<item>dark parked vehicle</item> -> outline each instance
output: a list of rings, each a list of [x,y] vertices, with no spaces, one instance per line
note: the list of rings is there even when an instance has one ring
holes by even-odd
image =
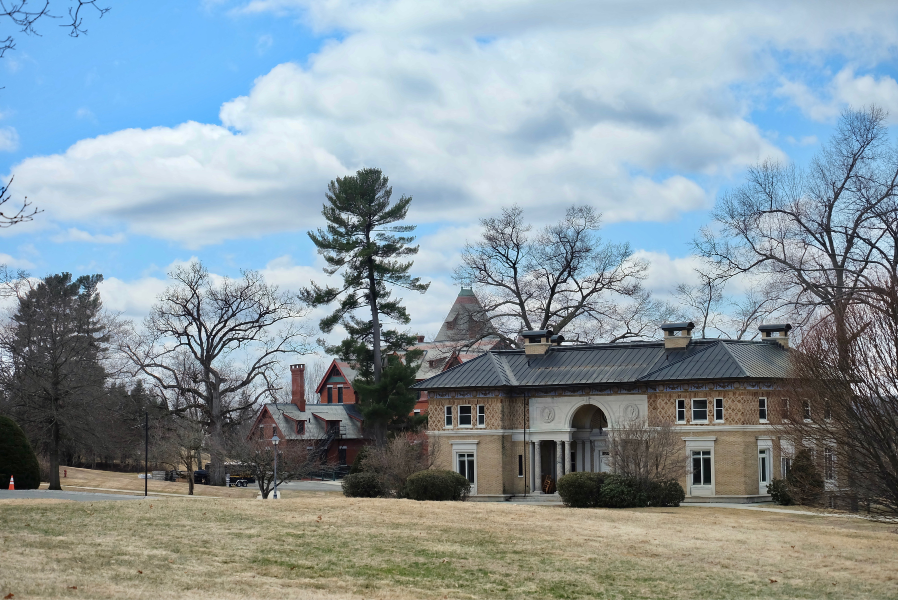
[[[207,469],[202,469],[194,471],[194,484],[204,484],[209,485],[209,475]]]

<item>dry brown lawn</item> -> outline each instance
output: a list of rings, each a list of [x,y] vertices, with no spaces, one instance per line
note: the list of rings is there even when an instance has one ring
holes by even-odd
[[[587,510],[494,503],[421,503],[404,500],[348,499],[333,493],[296,493],[279,502],[234,498],[191,499],[168,497],[119,502],[0,501],[0,598],[12,593],[14,598],[324,598],[442,599],[447,598],[811,598],[897,598],[897,527],[857,519],[709,508],[622,510]]]
[[[99,493],[134,492],[144,493],[144,480],[139,478],[137,473],[119,473],[106,471],[66,467],[67,475],[63,477],[64,468],[60,468],[60,481],[64,490],[89,492],[95,491]],[[197,484],[194,488],[194,495],[210,497],[255,498],[259,492],[255,486],[246,488],[231,488],[217,487]],[[179,494],[188,495],[188,483],[184,480],[173,482],[147,480],[149,493]],[[40,488],[46,489],[47,484],[43,483]]]

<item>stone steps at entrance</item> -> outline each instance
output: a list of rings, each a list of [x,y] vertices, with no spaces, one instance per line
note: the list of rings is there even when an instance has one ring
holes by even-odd
[[[562,502],[558,493],[549,494],[537,493],[533,493],[526,496],[521,495],[521,494],[508,497],[507,501],[524,504],[561,504]]]

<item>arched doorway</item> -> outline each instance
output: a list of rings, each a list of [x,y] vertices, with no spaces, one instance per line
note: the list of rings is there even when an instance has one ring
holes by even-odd
[[[571,472],[575,471],[604,472],[609,470],[607,436],[608,420],[606,415],[600,407],[592,404],[585,404],[577,409],[572,416],[570,427],[573,429],[571,442],[567,459],[569,461],[567,471]]]

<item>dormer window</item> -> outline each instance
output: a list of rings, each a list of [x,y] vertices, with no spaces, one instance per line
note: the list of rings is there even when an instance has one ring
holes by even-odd
[[[296,424],[296,433],[299,435],[303,435],[305,432],[305,421],[297,421]]]

